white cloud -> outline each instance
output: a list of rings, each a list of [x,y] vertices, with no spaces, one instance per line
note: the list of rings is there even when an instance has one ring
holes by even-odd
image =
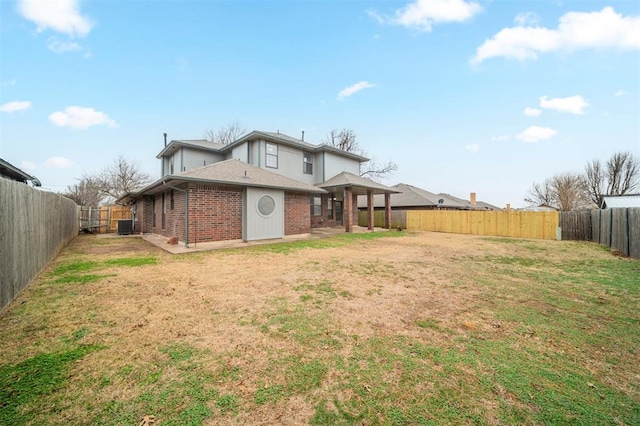
[[[2,85],[4,87],[12,87],[16,85],[17,81],[15,78],[10,80],[2,82],[1,86]]]
[[[592,48],[615,48],[625,50],[640,49],[640,16],[623,16],[615,11],[612,7],[605,7],[601,11],[591,12],[569,12],[562,16],[557,29],[550,29],[538,26],[521,26],[503,29],[482,44],[471,59],[471,64],[478,64],[487,59],[495,57],[501,57],[514,58],[519,60],[536,59],[539,53],[546,53],[554,51],[573,51]]]
[[[482,11],[482,7],[476,2],[461,0],[415,0],[415,1],[395,11],[395,14],[391,17],[382,16],[375,12],[369,12],[369,14],[380,23],[394,25],[398,25],[426,32],[431,32],[433,24],[451,22],[462,22],[472,18],[473,16]]]
[[[45,166],[51,168],[69,168],[73,166],[74,162],[71,160],[66,158],[60,157],[51,157],[44,162]]]
[[[106,125],[109,127],[117,127],[116,122],[103,112],[97,111],[92,108],[88,108],[76,106],[71,106],[62,111],[54,112],[49,116],[49,120],[56,125],[60,127],[68,127],[76,129],[85,129],[97,125]]]
[[[566,112],[580,115],[584,115],[584,109],[588,107],[589,105],[582,96],[578,95],[572,97],[560,98],[549,98],[543,95],[540,99],[540,107],[549,109],[553,109],[562,112]]]
[[[476,152],[479,151],[480,147],[480,145],[476,143],[477,144],[471,144],[465,145],[465,149],[468,151],[472,152]]]
[[[532,25],[538,24],[539,19],[538,15],[532,12],[522,12],[524,13],[520,13],[514,18],[514,22],[519,26]]]
[[[31,102],[29,101],[13,101],[4,104],[0,106],[0,112],[12,113],[17,111],[26,110],[30,108],[31,106]]]
[[[21,168],[25,170],[33,170],[37,169],[37,165],[34,163],[27,161],[22,161],[21,164]]]
[[[376,87],[376,85],[365,81],[361,81],[343,89],[339,92],[337,96],[337,100],[341,101],[348,97],[349,97],[360,91],[365,89],[370,88]]]
[[[524,115],[532,117],[535,117],[540,116],[542,111],[539,109],[528,107],[526,107],[524,111]]]
[[[80,14],[78,0],[57,0],[53,1],[33,0],[20,0],[18,4],[18,12],[25,18],[33,22],[37,25],[37,31],[41,32],[48,29],[71,36],[85,36],[91,31],[93,24],[88,18]]]
[[[504,134],[506,135],[495,136],[493,136],[492,135],[491,140],[496,141],[506,141],[510,139],[510,135],[509,134]]]
[[[525,141],[523,142],[534,143],[549,139],[556,135],[557,131],[548,127],[530,126],[521,133],[515,136],[516,138]]]
[[[627,91],[623,90],[619,89],[621,90],[616,91],[613,95],[617,97],[627,95],[628,93]]]
[[[61,41],[55,37],[51,37],[48,41],[47,47],[52,51],[56,53],[63,53],[70,52],[83,51],[83,49],[78,43],[67,41],[69,42]]]

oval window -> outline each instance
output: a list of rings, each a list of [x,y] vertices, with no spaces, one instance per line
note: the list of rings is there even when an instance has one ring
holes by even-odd
[[[257,209],[259,214],[263,216],[270,216],[274,212],[276,205],[275,200],[271,196],[267,195],[263,195],[257,202]]]

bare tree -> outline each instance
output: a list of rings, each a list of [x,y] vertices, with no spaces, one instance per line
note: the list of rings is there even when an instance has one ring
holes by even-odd
[[[343,128],[342,130],[332,129],[327,136],[323,143],[332,147],[348,152],[359,153],[363,151],[360,148],[356,139],[356,135],[354,131],[350,129]]]
[[[343,128],[342,130],[332,129],[327,136],[323,143],[330,146],[347,152],[351,152],[371,159],[368,162],[360,164],[360,176],[376,179],[384,178],[390,175],[398,169],[397,164],[391,160],[380,164],[374,157],[370,157],[365,151],[361,149],[357,141],[356,135],[354,131],[350,129]]]
[[[111,165],[105,167],[95,178],[101,192],[106,197],[116,199],[128,192],[141,188],[150,183],[153,179],[149,174],[142,171],[137,164],[129,161],[122,156],[118,156]]]
[[[391,160],[383,163],[379,163],[375,157],[371,157],[369,161],[365,163],[361,163],[360,168],[360,176],[370,178],[375,180],[387,177],[397,171],[398,167],[396,163]],[[366,157],[368,155],[362,155]]]
[[[524,201],[537,205],[546,205],[557,208],[563,211],[573,210],[588,207],[590,203],[588,192],[588,185],[583,175],[576,173],[562,173],[547,179],[542,183],[534,183],[527,196]]]
[[[590,199],[594,203],[599,207],[602,203],[602,195],[606,193],[605,184],[605,171],[600,160],[593,160],[588,163],[585,169],[585,178]]]
[[[632,155],[630,151],[614,153],[611,157],[604,165],[598,160],[593,160],[587,164],[585,171],[585,176],[588,186],[589,195],[591,199],[596,205],[601,206],[603,195],[622,195],[636,190],[640,185],[640,160]]]
[[[247,131],[239,122],[235,121],[228,125],[220,128],[216,130],[211,129],[205,130],[205,137],[208,141],[221,144],[228,145],[232,143],[236,140]]]
[[[96,178],[88,176],[83,176],[76,184],[68,186],[65,191],[60,194],[72,200],[77,204],[81,206],[97,207],[104,197],[103,193],[101,192],[99,183],[97,182]]]

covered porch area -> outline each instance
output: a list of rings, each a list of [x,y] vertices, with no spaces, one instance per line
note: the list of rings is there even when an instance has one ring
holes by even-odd
[[[346,172],[342,172],[323,183],[316,185],[330,193],[334,193],[341,194],[344,204],[342,213],[343,215],[342,222],[346,233],[350,233],[354,232],[354,228],[358,222],[358,196],[366,196],[367,204],[367,230],[374,231],[374,195],[379,194],[384,194],[385,204],[384,210],[385,214],[384,227],[389,230],[391,221],[391,213],[390,194],[399,192],[398,191],[369,179]]]

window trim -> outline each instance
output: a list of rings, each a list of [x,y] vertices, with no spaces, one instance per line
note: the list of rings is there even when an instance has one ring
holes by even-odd
[[[322,197],[317,195],[311,195],[310,198],[310,212],[312,217],[321,217],[322,215]],[[319,212],[316,212],[317,209],[319,209]]]
[[[265,142],[265,167],[278,169],[278,145],[274,143],[269,142]],[[269,152],[270,147],[274,147],[275,151],[275,154]],[[270,165],[270,159],[275,159],[275,165]]]
[[[311,153],[306,151],[303,151],[303,174],[313,175],[313,157]]]

